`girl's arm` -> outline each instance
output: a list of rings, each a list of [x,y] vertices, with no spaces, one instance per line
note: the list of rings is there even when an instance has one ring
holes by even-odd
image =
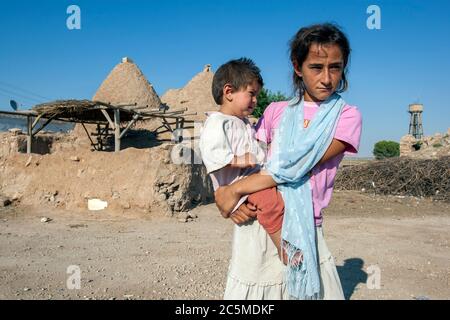
[[[219,187],[214,193],[216,206],[217,206],[223,217],[228,218],[231,212],[238,202],[241,196],[249,194],[272,187],[277,185],[270,175],[265,171],[261,171],[251,175],[232,184],[231,185]]]
[[[257,192],[277,185],[268,172],[263,170],[258,173],[237,181],[229,186],[220,187],[215,193],[215,202],[221,213],[224,217],[228,217],[230,213],[236,205],[239,200],[242,196]],[[319,165],[344,152],[346,148],[346,143],[336,139],[333,139],[331,144],[318,164]]]
[[[342,140],[333,139],[332,142],[327,150],[324,155],[318,163],[317,165],[320,165],[326,162],[334,157],[343,153],[349,145],[345,142],[341,141]]]

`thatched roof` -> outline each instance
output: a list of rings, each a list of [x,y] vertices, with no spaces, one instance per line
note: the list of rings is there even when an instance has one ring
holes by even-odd
[[[58,119],[62,119],[74,122],[95,122],[99,121],[103,122],[107,121],[101,110],[104,109],[113,120],[113,106],[103,102],[87,100],[58,100],[50,102],[36,105],[31,109],[44,118],[54,117]],[[133,116],[133,112],[121,109],[121,121],[127,121],[131,120]]]
[[[117,64],[100,86],[92,100],[101,101],[115,105],[133,104],[137,103],[137,106],[149,106],[145,109],[141,109],[141,111],[146,111],[152,109],[160,108],[161,102],[152,85],[150,84],[136,64],[129,58],[123,58],[121,63]]]
[[[211,65],[206,65],[202,71],[196,75],[188,82],[186,86],[180,89],[170,89],[161,98],[162,102],[173,108],[187,108],[187,112],[197,112],[197,116],[192,117],[197,120],[206,120],[205,112],[210,111],[217,111],[219,107],[214,101],[211,90],[214,73],[211,70]]]

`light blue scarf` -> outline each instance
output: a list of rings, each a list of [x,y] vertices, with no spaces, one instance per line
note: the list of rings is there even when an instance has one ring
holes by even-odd
[[[286,277],[288,292],[292,298],[303,299],[318,299],[320,292],[320,283],[313,208],[311,189],[309,179],[309,173],[323,156],[331,143],[335,132],[339,116],[345,103],[341,96],[335,93],[327,100],[320,105],[319,109],[307,128],[304,128],[304,99],[295,98],[290,101],[283,113],[283,117],[274,140],[272,155],[266,167],[278,186],[285,204],[285,213],[282,228],[282,239],[288,242],[283,244],[289,260]],[[291,266],[292,260],[296,254],[303,254],[303,262],[297,266]]]

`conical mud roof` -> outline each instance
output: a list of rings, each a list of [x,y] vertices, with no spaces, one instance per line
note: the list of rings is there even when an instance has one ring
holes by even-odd
[[[203,71],[194,76],[187,84],[186,86],[180,89],[169,89],[161,98],[162,102],[166,104],[172,109],[187,108],[187,112],[197,112],[197,116],[189,117],[197,120],[206,120],[205,112],[210,111],[216,111],[220,108],[214,101],[211,90],[214,73],[211,70],[211,65],[205,65]]]
[[[130,59],[126,57],[116,66],[114,68],[100,86],[93,98],[93,100],[106,102],[115,105],[132,104],[137,103],[137,106],[148,106],[147,108],[138,110],[143,111],[159,108],[161,104],[161,102],[152,85],[150,84],[136,64]]]

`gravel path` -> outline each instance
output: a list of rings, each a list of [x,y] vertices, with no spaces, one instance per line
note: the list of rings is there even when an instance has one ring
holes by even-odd
[[[0,208],[0,299],[221,299],[231,250],[232,222],[221,218],[213,204],[196,208],[191,214],[198,217],[187,223],[179,222],[177,218],[153,217],[129,214],[125,216],[112,212],[75,212],[12,207]],[[371,197],[352,193],[337,193],[333,205],[328,209],[324,230],[329,247],[335,256],[346,297],[352,299],[450,299],[450,217],[448,205],[429,202],[416,205],[416,211],[404,203],[393,202],[390,198]],[[67,281],[73,274],[67,272],[69,266],[76,266],[81,272],[80,289],[68,289]],[[396,204],[406,212],[392,211]],[[380,213],[375,216],[367,213],[377,209]],[[426,209],[428,214],[422,215],[416,212]],[[40,222],[43,217],[51,218],[49,222]]]

